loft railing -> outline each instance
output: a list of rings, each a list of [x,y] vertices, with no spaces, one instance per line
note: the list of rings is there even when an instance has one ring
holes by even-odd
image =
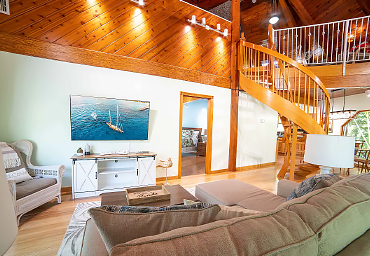
[[[239,69],[242,75],[259,85],[271,91],[294,104],[315,120],[327,134],[328,131],[330,104],[330,98],[328,92],[320,80],[308,69],[302,65],[284,55],[280,54],[276,51],[241,40],[240,42],[239,65]],[[307,127],[301,127],[303,130]]]
[[[278,52],[291,58],[304,65],[339,64],[343,64],[343,74],[345,74],[345,69],[346,63],[351,63],[365,61],[370,61],[370,15],[364,17],[313,25],[273,30],[273,41]]]

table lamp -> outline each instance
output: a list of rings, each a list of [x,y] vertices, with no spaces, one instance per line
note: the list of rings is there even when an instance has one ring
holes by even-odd
[[[314,164],[320,166],[321,174],[329,174],[332,167],[341,168],[354,168],[355,137],[341,136],[326,135],[316,134],[308,134],[307,137],[305,149],[304,161],[308,163]]]
[[[11,199],[11,194],[10,194],[8,182],[6,176],[5,167],[4,167],[2,154],[0,152],[0,206],[1,204],[0,211],[0,255],[3,255],[10,247],[15,239],[17,235],[18,229],[13,203]]]

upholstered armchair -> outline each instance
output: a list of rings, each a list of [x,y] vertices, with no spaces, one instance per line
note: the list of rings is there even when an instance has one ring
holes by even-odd
[[[12,143],[13,146],[25,155],[25,160],[28,173],[35,178],[31,180],[16,184],[15,180],[8,180],[8,182],[13,202],[18,224],[21,217],[26,213],[56,198],[60,204],[61,202],[61,189],[62,177],[65,170],[65,165],[41,166],[35,166],[31,164],[31,157],[33,150],[33,146],[31,142],[23,140]]]

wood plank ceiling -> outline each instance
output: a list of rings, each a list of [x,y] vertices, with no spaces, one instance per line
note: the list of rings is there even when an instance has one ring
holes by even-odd
[[[61,45],[77,47],[95,51],[141,59],[195,70],[224,77],[230,77],[230,38],[224,37],[218,33],[196,25],[192,25],[187,21],[195,14],[198,21],[205,17],[209,26],[216,28],[219,23],[223,31],[226,27],[230,32],[230,23],[198,8],[177,0],[145,0],[145,5],[141,6],[129,0],[10,0],[10,8],[11,16],[0,14],[0,31]]]

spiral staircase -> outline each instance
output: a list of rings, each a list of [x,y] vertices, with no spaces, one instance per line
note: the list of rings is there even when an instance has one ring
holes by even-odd
[[[305,134],[327,134],[328,130],[330,106],[330,98],[327,90],[318,77],[307,68],[290,58],[277,52],[271,39],[269,45],[270,49],[247,42],[242,39],[239,46],[239,88],[279,113],[280,118],[285,130],[283,140],[285,144],[284,162],[278,176],[279,180],[285,178],[288,171],[289,173],[289,179],[294,180],[297,173],[303,176],[307,175],[318,170],[317,166],[303,163],[304,147],[306,137]],[[303,130],[304,134],[299,137],[299,130]]]

